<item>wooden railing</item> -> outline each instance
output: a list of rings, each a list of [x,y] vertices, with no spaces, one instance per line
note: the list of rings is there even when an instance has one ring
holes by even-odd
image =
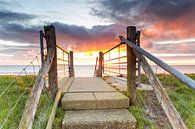
[[[70,65],[69,60],[69,54],[70,56],[69,52],[65,51],[63,48],[58,45],[56,45],[57,49],[57,64],[58,78],[59,79],[66,77],[69,77],[70,76],[69,65]]]
[[[151,85],[152,86],[157,97],[160,102],[163,109],[172,126],[172,128],[176,129],[180,128],[181,129],[185,129],[187,128],[173,104],[165,90],[163,86],[154,72],[147,60],[151,60],[152,62],[157,64],[159,66],[164,70],[172,75],[192,89],[195,90],[195,81],[177,70],[161,60],[145,50],[141,48],[140,47],[140,31],[136,31],[136,27],[132,26],[128,27],[127,28],[127,38],[122,37],[124,36],[119,36],[120,40],[121,38],[121,43],[118,44],[102,54],[101,53],[103,52],[100,52],[99,59],[99,66],[97,70],[99,74],[95,74],[98,76],[111,76],[122,77],[126,78],[127,84],[127,96],[128,94],[130,100],[130,104],[134,104],[136,100],[136,87],[140,84],[141,66]],[[121,53],[121,49],[123,45],[125,49],[124,53]],[[136,75],[136,71],[138,71],[137,73]],[[137,82],[136,78],[138,78]]]
[[[35,115],[41,94],[45,83],[45,79],[48,73],[49,79],[49,84],[50,92],[51,96],[55,96],[57,89],[57,66],[56,68],[57,63],[56,58],[57,60],[56,51],[56,45],[55,28],[52,26],[47,26],[45,27],[44,28],[45,32],[45,36],[47,45],[47,55],[40,70],[38,74],[38,76],[32,89],[28,100],[24,112],[23,110],[23,115],[21,120],[20,122],[19,129],[31,129],[32,127]]]
[[[157,64],[162,68],[167,71],[167,72],[171,74],[181,81],[188,86],[194,90],[195,90],[195,81],[189,77],[172,67],[163,61],[153,55],[152,54],[137,46],[130,41],[126,39],[122,36],[120,36],[121,41],[128,44],[130,46],[135,50],[136,56],[138,58],[141,60],[143,58],[140,56],[144,56],[151,60]]]
[[[44,87],[45,87],[46,78],[48,78],[48,83],[47,90],[50,97],[50,99],[54,99],[58,90],[58,82],[59,72],[57,71],[62,70],[63,72],[63,77],[72,77],[74,76],[73,57],[73,53],[71,50],[69,53],[65,51],[61,46],[56,45],[56,39],[55,30],[54,26],[50,25],[52,26],[45,26],[44,29],[45,35],[42,30],[41,32],[40,30],[40,37],[41,55],[41,59],[42,65],[34,85],[31,91],[29,98],[27,102],[18,128],[21,129],[31,129],[32,127],[36,111],[37,111],[39,100]],[[46,43],[46,54],[45,56],[44,49],[44,44],[43,40],[45,37]],[[61,55],[58,54],[63,54]]]

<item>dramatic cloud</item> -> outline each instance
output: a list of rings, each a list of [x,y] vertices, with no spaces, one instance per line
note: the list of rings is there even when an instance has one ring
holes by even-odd
[[[171,20],[176,19],[176,18],[189,13],[193,10],[194,10],[195,2],[194,0],[144,0],[138,0],[140,1],[134,0],[101,0],[98,2],[99,1],[95,2],[98,3],[97,7],[93,7],[92,10],[92,14],[97,16],[118,22],[129,22],[132,24],[131,22],[135,23],[137,21],[137,23],[143,22],[138,20],[150,21],[153,21],[154,19],[159,18],[165,20]]]
[[[156,41],[171,40],[186,39],[191,38],[195,36],[195,26],[193,22],[195,19],[194,15],[195,11],[195,0],[102,0],[99,3],[97,0],[97,7],[92,8],[92,14],[98,17],[115,22],[115,24],[119,24],[118,32],[122,32],[120,25],[122,26],[135,25],[142,33],[142,46],[151,50],[153,45]]]
[[[28,14],[23,13],[19,13],[13,12],[6,10],[1,10],[0,13],[0,21],[1,23],[10,22],[14,22],[18,21],[16,22],[20,21],[21,22],[31,20],[35,18],[36,18],[36,16]]]
[[[42,21],[41,23],[37,24],[32,25],[31,21],[35,20],[40,21],[39,17],[35,15],[5,10],[0,10],[0,39],[7,41],[12,41],[20,43],[29,43],[33,45],[39,45],[39,30],[43,29],[43,22],[47,25],[53,24],[55,26],[57,35],[57,43],[61,45],[67,49],[72,49],[78,51],[94,51],[105,50],[116,44],[120,41],[117,35],[126,35],[126,26],[133,25],[137,26],[137,30],[141,30],[141,47],[146,49],[153,53],[184,53],[195,54],[195,52],[193,49],[195,46],[194,42],[189,43],[187,42],[177,44],[157,44],[157,42],[169,40],[173,41],[177,40],[186,39],[193,39],[195,36],[195,26],[194,22],[195,18],[194,16],[195,10],[195,0],[95,0],[91,9],[91,15],[95,16],[104,20],[108,20],[112,24],[108,25],[96,25],[91,28],[87,28],[82,26],[67,24],[60,22],[61,21],[55,22]],[[30,48],[20,47],[24,50],[19,50],[19,48],[15,48],[19,51],[25,51]],[[8,3],[0,1],[0,7],[4,5],[6,6]],[[15,49],[9,47],[9,52],[13,52]],[[6,51],[6,50],[0,52],[0,54]]]
[[[58,44],[60,44],[65,47],[68,47],[72,49],[80,51],[83,50],[95,50],[99,49],[99,50],[107,48],[106,46],[112,45],[116,42],[114,41],[119,41],[118,36],[117,38],[118,29],[117,31],[118,26],[116,25],[110,25],[106,26],[98,25],[100,26],[95,26],[90,29],[87,28],[82,26],[70,25],[57,22],[53,23],[51,23],[47,25],[53,24],[55,26],[57,35],[57,40]],[[2,26],[1,25],[0,35],[0,39],[11,41],[27,43],[38,44],[39,42],[39,30],[43,29],[43,27],[41,26],[32,26],[26,27],[22,25],[13,23],[9,23],[11,24],[6,24]],[[96,46],[99,45],[99,47]]]
[[[151,0],[148,4],[145,9],[149,16],[150,14],[158,17],[162,19],[163,20],[172,20],[182,16],[191,12],[192,11],[194,11],[195,1],[193,0],[161,0],[155,1],[157,0]]]
[[[34,43],[38,43],[39,39],[39,30],[43,27],[35,26],[26,27],[24,26],[19,24],[9,23],[11,24],[7,24],[3,26],[0,26],[1,27],[0,34],[0,39],[7,40],[16,41],[14,42]]]
[[[118,34],[118,26],[113,24],[111,25],[102,25],[94,26],[90,29],[87,28],[82,26],[70,25],[57,22],[53,23],[52,23],[56,28],[57,33],[57,37],[58,43],[66,47],[72,48],[72,49],[80,51],[91,50],[100,50],[105,49],[119,41]]]
[[[36,16],[28,14],[22,13],[13,12],[6,10],[1,10],[0,13],[0,39],[7,40],[9,40],[19,42],[27,42],[34,43],[38,41],[37,36],[38,38],[38,29],[39,31],[41,27],[37,26],[32,26],[28,25],[28,28],[24,23],[34,19],[36,18]]]

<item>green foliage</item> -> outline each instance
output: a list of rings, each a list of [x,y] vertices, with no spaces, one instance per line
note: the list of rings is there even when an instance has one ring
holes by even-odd
[[[26,76],[19,76],[21,77],[15,76],[0,76],[0,94],[4,91],[9,84],[15,79],[15,80],[13,83],[6,91],[0,99],[0,128],[3,122],[6,118],[11,109],[15,104],[22,94],[24,93],[24,95],[19,102],[11,114],[3,128],[4,129],[16,129],[18,126],[24,109],[28,98],[32,87],[35,81],[35,77],[30,75]],[[36,112],[35,119],[33,126],[34,129],[42,129],[46,127],[47,121],[49,117],[52,107],[53,103],[53,99],[50,99],[50,98],[45,91],[41,95],[38,107],[38,111]]]
[[[137,91],[137,98],[136,102],[134,106],[130,106],[129,110],[137,120],[137,128],[140,129],[157,129],[156,123],[150,119],[149,118],[147,114],[144,101],[144,96],[145,98],[146,94],[144,91]]]
[[[174,77],[170,75],[167,75],[163,77],[163,75],[158,75],[162,84],[164,81],[164,85],[168,93],[176,108],[179,113],[184,121],[184,122],[189,129],[194,129],[195,127],[195,90],[193,90],[190,88],[185,84],[178,80]],[[195,79],[195,74],[189,74],[191,75],[187,75],[193,79]]]
[[[35,116],[36,116],[35,119],[34,124],[33,122],[33,127],[31,128],[36,129],[42,129],[46,128],[48,119],[50,115],[52,109],[53,103],[53,99],[49,99],[51,98],[46,94],[48,93],[44,92],[41,95],[40,100],[38,105],[38,109]]]
[[[62,128],[62,122],[64,115],[65,115],[63,110],[61,109],[63,108],[58,108],[56,112],[56,116],[54,122],[53,129],[58,129]]]
[[[158,74],[157,77],[158,77],[160,81],[163,85],[168,93],[169,96],[173,102],[177,110],[181,116],[184,121],[184,122],[189,129],[194,129],[195,127],[195,91],[193,90],[171,75],[169,74],[163,75],[165,74]],[[148,83],[147,79],[145,75],[142,75],[141,77],[142,83]],[[188,74],[187,76],[192,77],[190,78],[195,79],[195,74]]]
[[[0,112],[1,110],[0,117],[0,124],[1,126],[6,119],[6,118],[10,112],[10,111],[14,106],[22,94],[24,93],[24,94],[21,98],[17,105],[11,114],[4,126],[4,129],[13,129],[17,128],[21,118],[22,114],[24,108],[29,95],[29,90],[25,88],[25,84],[26,85],[23,80],[23,78],[17,78],[20,80],[20,84],[17,83],[17,81],[13,81],[17,77],[13,76],[0,76],[0,94],[7,88],[7,89],[4,93],[0,98]],[[33,82],[32,78],[30,77],[26,77],[27,80]],[[9,85],[12,81],[14,82],[12,83],[13,84],[9,86]],[[7,87],[8,85],[9,87],[8,89]]]
[[[157,129],[157,128],[154,122],[148,118],[146,113],[145,109],[139,106],[131,106],[129,109],[129,110],[137,120],[137,128],[140,129],[147,129],[145,128],[152,129]]]

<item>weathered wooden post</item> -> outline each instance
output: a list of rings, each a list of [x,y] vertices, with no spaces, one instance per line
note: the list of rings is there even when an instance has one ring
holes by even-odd
[[[39,72],[36,80],[34,85],[33,86],[25,107],[20,123],[18,127],[20,129],[30,129],[32,128],[35,115],[35,114],[37,110],[40,97],[44,86],[45,80],[45,78],[48,72],[49,79],[49,83],[50,93],[52,97],[56,97],[55,96],[57,89],[57,69],[56,50],[56,45],[55,28],[52,26],[45,26],[44,28],[45,32],[45,36],[47,45],[47,55],[45,59],[44,63]]]
[[[48,73],[49,83],[49,93],[52,98],[54,98],[57,92],[58,81],[57,68],[57,56],[56,41],[55,28],[52,24],[51,26],[45,26],[44,28],[46,41],[47,47],[47,51],[51,50],[51,55],[55,54],[54,55],[54,57]]]
[[[74,63],[73,58],[74,60],[73,55],[73,51],[70,51],[69,54],[69,71],[70,77],[74,77],[75,76],[74,71]]]
[[[141,84],[141,66],[140,61],[137,57],[137,59],[138,63],[137,61],[138,67],[138,79],[137,82],[138,80],[137,85],[140,86]],[[141,32],[139,31],[137,31],[136,38],[137,42],[136,40],[136,45],[140,47],[140,38]]]
[[[134,104],[136,97],[136,57],[134,53],[134,51],[128,44],[127,46],[127,95],[128,95],[130,99],[130,103],[131,105]],[[134,26],[128,26],[127,29],[127,39],[130,41],[135,44],[136,42],[136,27]]]
[[[99,64],[98,68],[97,77],[102,77],[103,69],[103,59],[104,61],[103,56],[103,52],[99,52]]]
[[[44,34],[42,30],[40,32],[40,46],[41,60],[41,66],[43,66],[44,60],[44,46],[43,42]]]

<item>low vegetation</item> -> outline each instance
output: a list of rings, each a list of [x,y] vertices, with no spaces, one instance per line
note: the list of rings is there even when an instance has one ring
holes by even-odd
[[[179,113],[184,121],[186,125],[189,129],[194,129],[195,127],[195,91],[191,89],[186,85],[181,82],[174,77],[170,75],[167,75],[159,74],[158,77],[168,93],[169,97],[170,97]],[[146,107],[147,104],[146,104],[148,100],[153,101],[149,99],[151,97],[147,92],[139,91],[137,93],[137,101],[135,105],[130,107],[130,112],[137,118],[138,122],[138,128],[141,129],[150,128],[152,129],[159,128],[158,122],[154,121],[151,117],[148,112],[148,110]],[[149,83],[146,77],[142,75],[141,79],[143,83]],[[195,80],[195,74],[188,74],[191,78]],[[153,105],[158,105],[158,103],[155,104],[155,101]],[[164,128],[170,128],[168,127],[170,126],[166,127]],[[161,125],[159,126],[163,126],[165,125]]]
[[[22,76],[18,77],[14,76],[0,76],[0,111],[1,109],[0,118],[0,128],[4,123],[3,129],[13,129],[17,128],[21,118],[22,114],[24,108],[35,79],[35,76]],[[159,74],[158,76],[161,82],[165,87],[168,93],[176,108],[182,117],[185,123],[189,129],[195,129],[195,91],[189,88],[184,84],[172,76],[170,75],[165,75]],[[160,126],[164,128],[169,128],[169,123],[165,123],[166,119],[164,121],[160,118],[156,119],[152,118],[147,107],[150,102],[153,101],[152,103],[158,108],[158,103],[152,100],[156,99],[147,92],[143,91],[137,91],[137,100],[135,105],[130,107],[129,111],[135,116],[138,121],[138,129],[146,129],[144,128],[152,129],[156,129]],[[41,96],[38,110],[36,113],[35,121],[33,125],[33,129],[42,129],[46,127],[47,121],[52,108],[52,99],[49,98],[45,90]],[[62,128],[61,126],[64,114],[63,110],[60,108],[58,108],[56,114],[56,118],[54,122],[54,129]],[[148,83],[146,76],[142,76],[142,82]],[[10,112],[13,107],[18,100],[18,104],[14,108],[13,112]],[[15,79],[14,83],[8,88],[6,87],[14,80]],[[188,75],[195,80],[195,74]],[[10,117],[6,117],[9,115],[10,113]],[[164,122],[164,124],[158,124]],[[3,91],[7,88],[5,92]],[[4,92],[2,96],[1,95]]]
[[[58,108],[56,112],[56,116],[54,122],[53,129],[58,129],[62,128],[62,123],[64,115],[64,110],[63,112],[62,108]]]
[[[18,126],[24,109],[31,90],[35,80],[35,76],[19,76],[21,77],[15,76],[0,76],[0,96],[3,92],[3,94],[0,98],[0,112],[1,110],[0,117],[0,128],[3,127],[3,129],[16,129]],[[48,97],[46,92],[43,92],[43,93],[40,98],[40,101],[38,109],[33,126],[34,129],[42,129],[46,126],[47,122],[52,106],[52,100]]]
[[[183,119],[185,124],[186,124],[189,129],[195,129],[195,90],[193,90],[186,85],[179,81],[175,78],[173,76],[169,75],[163,76],[165,75],[159,75],[159,79],[160,79],[162,83],[164,83],[166,89],[177,110]],[[189,76],[195,80],[195,74],[191,74],[187,75]]]

